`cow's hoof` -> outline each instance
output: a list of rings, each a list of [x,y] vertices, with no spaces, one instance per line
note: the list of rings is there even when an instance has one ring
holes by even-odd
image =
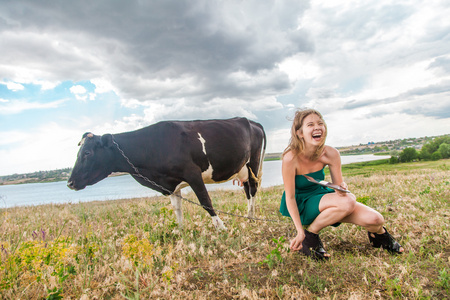
[[[213,216],[212,218],[213,224],[217,230],[221,231],[223,230],[227,230],[227,229],[224,225],[223,221],[217,216]]]

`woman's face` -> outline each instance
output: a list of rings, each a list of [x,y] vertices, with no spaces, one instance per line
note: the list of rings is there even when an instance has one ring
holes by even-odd
[[[326,136],[326,128],[323,120],[317,115],[317,114],[313,113],[304,118],[302,126],[297,132],[298,137],[304,139],[305,143],[319,146],[322,143]]]

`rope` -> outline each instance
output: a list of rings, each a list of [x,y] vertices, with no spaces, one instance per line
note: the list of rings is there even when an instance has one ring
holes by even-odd
[[[200,203],[197,203],[185,198],[180,195],[176,194],[164,187],[149,179],[145,176],[140,173],[138,169],[130,160],[125,154],[123,150],[121,149],[119,145],[115,140],[113,135],[111,133],[112,141],[115,145],[122,156],[126,159],[127,163],[131,166],[135,173],[136,174],[132,174],[132,175],[140,178],[154,186],[166,192],[171,196],[175,196],[185,201],[190,203],[201,207],[207,210],[213,210],[220,213],[236,217],[245,218],[251,220],[258,221],[273,222],[277,222],[277,223],[281,222],[280,220],[268,219],[257,218],[239,215],[215,209],[211,207],[206,206]],[[256,177],[250,168],[252,178],[256,178]],[[258,184],[261,180],[257,180]]]

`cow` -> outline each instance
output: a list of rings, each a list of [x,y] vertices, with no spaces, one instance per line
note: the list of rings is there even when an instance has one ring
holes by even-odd
[[[202,206],[209,214],[215,227],[219,230],[226,230],[225,226],[214,210],[204,183],[218,183],[236,179],[242,183],[248,202],[247,217],[253,217],[255,210],[255,197],[262,175],[262,166],[266,145],[266,135],[262,125],[245,118],[233,118],[221,120],[164,121],[133,131],[116,134],[105,134],[101,136],[86,132],[82,137],[76,161],[67,184],[70,189],[81,190],[100,181],[114,172],[126,172],[142,185],[169,196],[174,209],[179,226],[183,225],[181,189],[187,186],[191,187]]]

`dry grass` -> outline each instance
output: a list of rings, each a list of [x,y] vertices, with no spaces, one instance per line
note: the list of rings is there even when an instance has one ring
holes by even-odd
[[[424,164],[393,165],[384,165],[359,175],[346,176],[346,181],[360,201],[375,208],[385,216],[387,227],[406,249],[404,255],[394,256],[369,246],[366,232],[357,226],[349,225],[325,229],[321,235],[327,249],[333,256],[327,263],[316,262],[287,250],[289,238],[294,234],[290,220],[280,216],[278,210],[282,187],[264,189],[258,194],[257,217],[280,220],[276,222],[251,221],[227,215],[220,215],[228,228],[227,232],[218,232],[213,228],[209,215],[200,207],[184,202],[185,228],[178,229],[169,199],[162,197],[88,203],[11,208],[0,210],[0,293],[3,299],[156,299],[372,299],[385,298],[446,299],[450,292],[449,200],[450,192],[450,169],[448,159]],[[243,191],[212,192],[215,208],[237,214],[245,215],[247,206]],[[191,193],[188,198],[194,200]]]

